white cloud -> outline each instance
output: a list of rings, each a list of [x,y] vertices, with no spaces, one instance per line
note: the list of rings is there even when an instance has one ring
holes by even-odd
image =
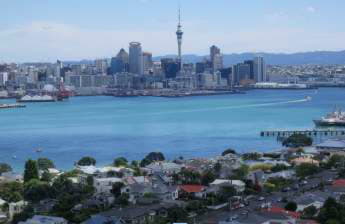
[[[307,11],[311,13],[315,13],[316,12],[316,8],[312,6],[310,6],[306,8]]]
[[[120,48],[127,48],[130,41],[141,41],[144,51],[150,51],[155,55],[163,55],[177,52],[177,46],[175,32],[175,26],[167,27],[163,29],[129,31],[127,30],[113,30],[85,29],[74,25],[40,21],[42,22],[34,22],[21,27],[0,31],[0,61],[54,61],[57,59],[67,60],[82,59],[90,59],[108,57],[115,55]],[[204,25],[191,22],[186,22],[184,25],[183,51],[186,53],[207,54],[209,46],[213,44],[219,45],[224,53],[243,52],[253,51],[282,52],[310,51],[315,50],[339,50],[342,45],[345,38],[345,32],[329,32],[325,33],[317,30],[295,29],[280,27],[265,28],[261,27],[242,27],[242,29],[225,29],[205,31]]]

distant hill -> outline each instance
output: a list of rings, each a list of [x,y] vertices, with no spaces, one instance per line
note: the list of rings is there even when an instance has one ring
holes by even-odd
[[[258,55],[263,56],[265,59],[267,64],[276,65],[291,65],[314,64],[318,64],[322,65],[331,64],[345,64],[345,50],[343,51],[325,51],[305,52],[288,54],[282,53],[250,53],[228,54],[224,54],[224,65],[227,66],[242,62],[245,60],[251,59]],[[185,63],[194,63],[203,61],[204,58],[209,56],[200,56],[192,54],[187,54],[182,56]],[[92,64],[94,60],[82,60],[80,61],[64,61],[63,64]],[[161,58],[176,57],[176,55],[167,55],[163,56],[152,57],[154,61],[160,61]]]
[[[345,64],[345,51],[316,51],[314,52],[307,52],[287,54],[281,53],[251,53],[229,54],[224,54],[224,65],[227,66],[241,62],[245,60],[251,59],[256,56],[259,55],[264,57],[267,64],[278,65],[290,65],[313,64]],[[190,63],[194,63],[202,61],[207,56],[189,55],[183,55],[184,61]],[[176,55],[168,55],[164,56],[154,57],[156,61],[166,57],[176,57]]]

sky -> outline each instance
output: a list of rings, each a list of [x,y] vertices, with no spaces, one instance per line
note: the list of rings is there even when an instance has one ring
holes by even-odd
[[[128,49],[129,42],[138,41],[142,43],[143,50],[151,52],[156,56],[176,54],[177,50],[176,31],[179,5],[181,4],[183,37],[183,54],[207,55],[212,44],[219,46],[224,54],[248,52],[260,52],[285,53],[327,50],[335,51],[344,49],[345,39],[344,23],[345,19],[345,0],[339,0],[0,0],[1,7],[0,20],[0,62],[44,62],[60,60],[74,60],[104,58],[108,58],[115,55],[122,48]]]

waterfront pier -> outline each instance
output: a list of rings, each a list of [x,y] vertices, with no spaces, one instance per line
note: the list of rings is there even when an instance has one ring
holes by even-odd
[[[261,131],[260,135],[262,136],[260,137],[268,137],[287,138],[294,134],[302,134],[311,137],[315,138],[318,137],[340,137],[345,136],[345,129],[339,130],[330,130],[320,129],[317,129],[313,130],[308,130],[288,131],[283,130],[273,131]]]

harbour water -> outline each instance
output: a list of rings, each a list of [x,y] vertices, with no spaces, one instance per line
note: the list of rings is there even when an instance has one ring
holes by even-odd
[[[53,159],[59,169],[67,169],[72,167],[75,161],[86,155],[95,157],[99,165],[110,164],[115,157],[122,156],[132,159],[141,159],[148,153],[152,151],[161,151],[170,159],[182,156],[186,158],[195,157],[207,157],[220,154],[224,149],[231,147],[240,152],[253,151],[266,151],[281,148],[275,140],[260,137],[260,131],[264,130],[287,129],[310,129],[314,127],[312,119],[318,118],[331,111],[335,105],[345,108],[345,89],[331,88],[322,88],[317,91],[313,90],[251,90],[246,94],[174,98],[146,97],[118,98],[105,96],[91,97],[76,97],[64,102],[27,104],[27,108],[10,110],[0,110],[0,162],[8,162],[17,170],[22,170],[25,161],[29,158],[45,157]],[[14,103],[14,100],[0,100],[0,103]],[[312,97],[311,101],[306,100],[307,95]],[[43,152],[35,152],[39,147]]]

